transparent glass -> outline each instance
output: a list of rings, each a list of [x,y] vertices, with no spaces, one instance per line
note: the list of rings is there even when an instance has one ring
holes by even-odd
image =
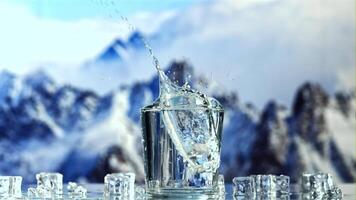
[[[218,169],[220,162],[221,134],[222,130],[224,113],[222,109],[196,108],[162,109],[152,106],[147,106],[141,110],[141,114],[146,180],[146,188],[148,195],[158,197],[206,196],[214,198],[214,195],[218,194]]]

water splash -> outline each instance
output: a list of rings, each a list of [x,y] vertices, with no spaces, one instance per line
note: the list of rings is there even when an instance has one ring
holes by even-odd
[[[216,171],[219,166],[220,162],[219,158],[220,152],[219,144],[221,139],[218,136],[215,120],[211,111],[222,110],[220,103],[216,100],[207,96],[201,92],[191,89],[189,83],[191,76],[186,77],[184,85],[180,86],[174,83],[164,72],[161,68],[159,62],[147,40],[142,35],[138,35],[139,39],[147,50],[154,66],[156,68],[159,78],[159,96],[155,103],[156,108],[162,110],[162,115],[163,123],[166,128],[171,139],[176,149],[186,162],[193,173],[198,172]],[[113,7],[114,11],[132,32],[136,32],[137,28],[131,24],[127,18],[117,8],[116,2],[112,0],[111,1],[99,0],[99,3],[105,7],[109,8]],[[110,12],[112,18],[113,16]]]

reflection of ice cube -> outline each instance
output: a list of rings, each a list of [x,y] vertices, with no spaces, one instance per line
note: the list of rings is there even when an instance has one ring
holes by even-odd
[[[50,198],[62,195],[63,191],[63,175],[59,173],[51,173],[41,172],[43,173],[36,174],[37,183],[37,187],[36,189],[40,196],[41,197],[46,198]]]
[[[21,191],[22,177],[18,176],[0,176],[0,198],[4,198],[11,197],[20,198],[22,195]]]
[[[82,198],[86,198],[87,189],[82,186],[81,186],[74,182],[69,182],[67,186],[68,196],[71,198],[77,198],[75,199]]]
[[[135,174],[133,173],[116,173],[112,174],[109,174],[105,176],[104,181],[104,195],[107,196],[113,196],[119,199],[133,199],[135,194],[134,181],[135,183]]]

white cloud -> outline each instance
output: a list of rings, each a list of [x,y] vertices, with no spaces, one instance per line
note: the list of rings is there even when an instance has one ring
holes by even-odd
[[[355,83],[356,85],[355,78],[356,76],[355,67],[349,67],[351,68],[341,69],[340,69],[337,75],[337,77],[338,83],[337,81],[336,89],[341,90],[355,90]]]
[[[0,63],[0,68],[9,68],[14,72],[23,73],[42,63],[70,63],[71,65],[81,63],[87,59],[91,59],[105,47],[115,37],[127,34],[127,29],[124,24],[113,21],[101,19],[89,19],[77,21],[62,21],[37,17],[33,15],[30,11],[18,4],[13,4],[0,2],[0,23],[1,27],[0,42],[0,52],[1,56]]]
[[[159,55],[166,63],[173,57],[188,57],[199,70],[213,74],[215,79],[233,89],[237,90],[244,101],[251,101],[261,106],[271,99],[276,99],[287,105],[290,104],[297,87],[307,80],[321,83],[330,93],[334,92],[340,80],[338,75],[341,70],[350,70],[355,68],[355,20],[354,1],[350,0],[337,1],[333,0],[324,1],[292,0],[288,1],[279,0],[275,1],[255,1],[251,3],[244,2],[241,6],[236,0],[237,7],[217,1],[211,5],[199,5],[179,14],[179,17],[169,21],[163,26],[163,30],[172,30],[182,33],[181,37],[172,42],[173,46],[168,45],[168,50],[160,50]],[[347,76],[347,82],[355,82],[355,77]]]

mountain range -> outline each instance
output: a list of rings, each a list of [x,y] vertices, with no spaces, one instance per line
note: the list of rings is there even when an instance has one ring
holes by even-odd
[[[158,95],[158,77],[154,76],[149,80],[122,85],[104,95],[100,95],[95,92],[70,85],[59,84],[43,71],[37,71],[24,76],[19,76],[3,70],[0,75],[0,174],[22,175],[26,183],[35,181],[34,174],[41,171],[58,171],[64,174],[65,181],[77,180],[81,181],[102,182],[105,174],[113,172],[132,171],[136,173],[138,181],[143,181],[144,176],[140,127],[140,108],[151,103]],[[355,133],[355,94],[351,92],[339,92],[334,95],[328,95],[319,84],[311,82],[303,83],[296,92],[292,106],[284,106],[275,101],[268,102],[263,110],[259,110],[251,103],[245,104],[239,101],[237,93],[225,90],[202,74],[196,74],[193,67],[185,60],[174,60],[165,70],[170,78],[180,84],[185,82],[187,75],[191,76],[190,83],[193,88],[202,89],[220,101],[225,110],[220,171],[229,182],[233,177],[251,174],[265,173],[290,175],[293,181],[297,181],[299,175],[303,172],[330,171],[338,181],[353,182],[356,178]],[[112,59],[116,56],[103,53],[98,59]]]

